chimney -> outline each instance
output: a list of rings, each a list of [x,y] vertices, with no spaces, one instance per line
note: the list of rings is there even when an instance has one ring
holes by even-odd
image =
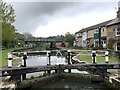
[[[120,18],[120,2],[119,0],[118,5],[117,17]]]

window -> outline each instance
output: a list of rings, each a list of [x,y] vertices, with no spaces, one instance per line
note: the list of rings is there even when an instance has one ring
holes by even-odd
[[[99,33],[99,29],[98,28],[94,30],[96,31],[93,33]]]
[[[116,28],[114,28],[113,31],[116,31]]]
[[[117,45],[117,51],[120,51],[120,42],[118,42]]]
[[[120,36],[120,28],[115,28],[116,32],[116,36]]]
[[[104,32],[104,28],[103,27],[102,32]]]
[[[120,35],[120,28],[118,28],[116,32],[117,35]]]

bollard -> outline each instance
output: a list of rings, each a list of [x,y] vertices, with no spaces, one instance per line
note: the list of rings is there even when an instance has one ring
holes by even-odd
[[[51,65],[51,59],[50,61],[51,57],[51,52],[49,51],[47,52],[48,60],[48,65]]]
[[[22,66],[25,67],[26,67],[26,64],[27,54],[28,53],[24,52],[22,62]]]
[[[13,58],[11,53],[8,53],[8,68],[11,68],[12,66],[12,60]]]
[[[109,52],[107,50],[105,53],[105,63],[109,63],[109,59],[108,56]]]
[[[71,60],[71,50],[68,50],[68,64],[72,64],[69,62],[71,62],[70,58]]]
[[[48,64],[46,65],[51,65],[51,59],[50,61],[51,57],[51,52],[49,51],[47,52],[48,60]],[[50,76],[51,72],[51,71],[49,70],[47,71]]]
[[[73,58],[75,55],[76,54],[71,54],[71,63],[74,64],[74,62]]]
[[[58,72],[58,70],[56,68],[55,71],[56,75]]]
[[[26,65],[27,53],[25,51],[23,55],[22,66],[25,67],[26,67]],[[25,80],[26,78],[26,73],[22,74],[22,80]]]
[[[93,63],[96,63],[96,51],[92,51],[92,59]]]
[[[71,57],[71,50],[68,50],[68,65],[72,63],[70,63],[71,59],[70,61]],[[71,69],[68,69],[68,72],[71,73]]]

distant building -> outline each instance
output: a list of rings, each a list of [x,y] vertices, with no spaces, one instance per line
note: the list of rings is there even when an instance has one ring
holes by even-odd
[[[116,51],[120,50],[120,2],[119,2],[117,14],[117,17],[114,19],[103,22],[89,27],[83,29],[75,33],[75,37],[74,46],[81,47],[85,47],[89,48],[96,47],[108,48],[108,46],[110,47],[114,47],[112,48]]]

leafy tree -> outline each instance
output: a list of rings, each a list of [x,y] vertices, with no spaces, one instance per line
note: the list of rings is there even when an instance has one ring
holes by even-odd
[[[23,46],[24,42],[25,44],[24,40],[25,36],[24,35],[20,33],[16,33],[15,38],[15,45],[16,47],[19,46]],[[20,42],[20,45],[19,44]]]
[[[23,34],[25,38],[25,39],[29,39],[34,38],[32,34],[28,32],[27,32]]]
[[[112,49],[114,49],[113,46],[116,41],[116,38],[109,38],[108,41],[108,49],[114,50]]]
[[[70,46],[73,46],[73,42],[75,38],[74,39],[74,35],[69,33],[68,31],[65,35],[59,35],[51,37],[47,37],[50,38],[54,39],[63,40],[65,42],[69,43]]]
[[[1,14],[2,22],[10,24],[13,24],[15,22],[15,18],[16,16],[12,5],[10,4],[5,3],[7,2],[1,2],[0,4],[1,10]]]
[[[15,27],[5,23],[2,23],[2,42],[5,47],[14,47],[14,39],[15,41],[14,37],[15,39],[15,33],[14,29],[15,31]]]
[[[56,39],[61,40],[65,41],[63,40],[65,40],[65,36],[63,35],[58,35],[57,34]]]
[[[10,4],[5,3],[7,2],[0,1],[0,23],[2,27],[2,40],[3,46],[8,47],[12,47],[13,46],[14,47],[15,33],[15,26],[12,24],[15,22],[15,18],[16,16],[14,12],[13,6]]]
[[[74,39],[74,35],[69,33],[68,31],[65,35],[65,42],[68,42],[70,46],[73,46],[73,42],[75,38]]]

